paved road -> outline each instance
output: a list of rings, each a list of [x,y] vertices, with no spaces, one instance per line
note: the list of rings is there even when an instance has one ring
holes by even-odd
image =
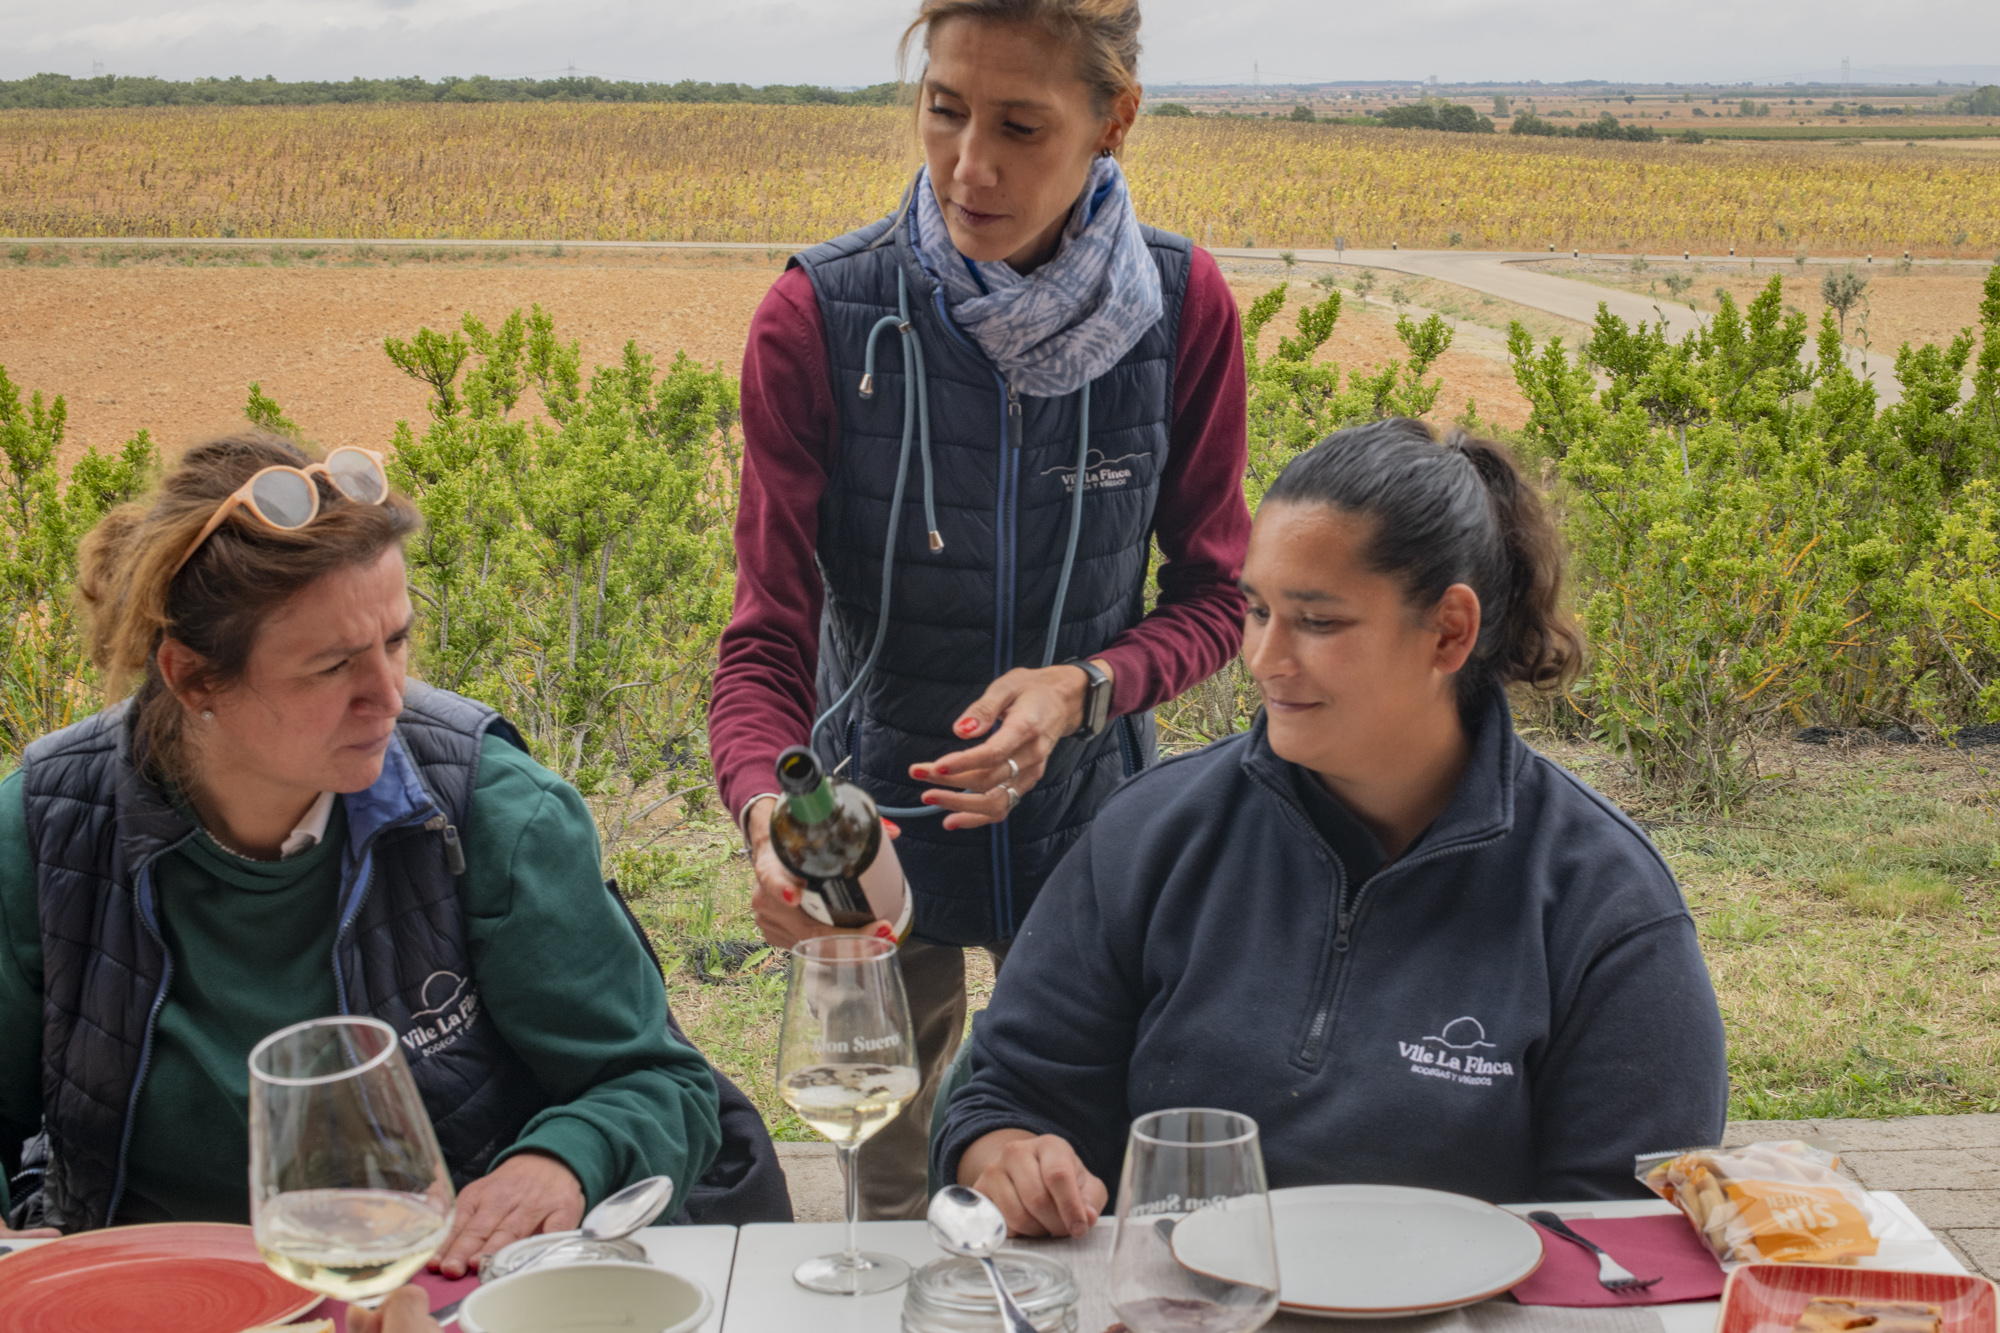
[[[1527,263],[1561,257],[1544,252],[1325,250],[1293,250],[1296,260],[1386,270],[1444,281],[1589,326],[1594,321],[1599,303],[1629,323],[1666,321],[1670,337],[1677,339],[1701,326],[1707,317],[1668,301],[1526,268]],[[1876,356],[1865,360],[1857,349],[1846,348],[1847,364],[1858,375],[1873,381],[1883,406],[1900,400],[1900,390],[1892,375],[1893,357]],[[1218,257],[1278,261],[1278,250],[1216,249]],[[1694,256],[1703,264],[1750,266],[1748,257]],[[1682,256],[1646,256],[1649,263],[1685,263]],[[1809,259],[1808,264],[1845,266],[1851,259]],[[1766,256],[1758,262],[1775,270],[1778,261]],[[1816,356],[1815,344],[1808,341],[1806,359]]]

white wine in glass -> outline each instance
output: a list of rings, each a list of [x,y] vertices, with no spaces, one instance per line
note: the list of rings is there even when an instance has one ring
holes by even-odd
[[[860,1252],[857,1241],[858,1189],[855,1161],[860,1145],[891,1121],[918,1092],[920,1084],[910,1017],[894,944],[878,938],[838,933],[800,942],[792,952],[777,1068],[778,1093],[807,1124],[834,1144],[845,1182],[848,1241],[845,1253],[809,1259],[794,1272],[795,1280],[807,1288],[829,1294],[858,1295],[889,1290],[908,1280],[909,1265],[891,1256]]]
[[[250,1054],[250,1175],[252,1220],[257,1245],[268,1266],[291,1281],[339,1300],[368,1304],[411,1278],[448,1238],[454,1215],[454,1193],[430,1121],[401,1054],[393,1028],[371,1017],[339,1017],[298,1024],[267,1036]]]

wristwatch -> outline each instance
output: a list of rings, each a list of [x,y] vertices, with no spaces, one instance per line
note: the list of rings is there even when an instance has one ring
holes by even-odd
[[[1063,664],[1079,668],[1088,679],[1082,712],[1082,722],[1074,736],[1085,739],[1092,738],[1102,733],[1110,721],[1113,682],[1111,676],[1093,662],[1078,657]]]

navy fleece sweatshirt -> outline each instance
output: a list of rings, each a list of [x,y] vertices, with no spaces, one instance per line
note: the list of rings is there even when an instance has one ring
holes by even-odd
[[[1503,1202],[1644,1195],[1632,1173],[1635,1153],[1719,1141],[1728,1101],[1723,1028],[1692,920],[1669,869],[1641,831],[1596,792],[1515,737],[1504,698],[1496,691],[1478,722],[1470,766],[1445,811],[1401,858],[1384,866],[1355,838],[1339,839],[1355,874],[1329,840],[1328,820],[1298,785],[1317,781],[1269,750],[1262,716],[1250,732],[1154,767],[1121,789],[1058,868],[1025,921],[991,1005],[976,1024],[970,1079],[953,1098],[932,1152],[942,1179],[954,1180],[962,1151],[983,1134],[1008,1126],[1064,1136],[1114,1193],[1130,1121],[1146,1111],[1187,1105],[1228,1108],[1256,1118],[1272,1187],[1359,1181],[1431,1187]]]

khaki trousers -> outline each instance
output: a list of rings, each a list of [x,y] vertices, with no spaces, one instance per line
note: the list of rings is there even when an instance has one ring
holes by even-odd
[[[931,945],[911,939],[899,946],[899,963],[911,1013],[922,1083],[919,1093],[896,1119],[863,1145],[857,1155],[861,1219],[866,1220],[907,1220],[924,1218],[929,1202],[927,1184],[930,1120],[939,1083],[964,1038],[967,1002],[963,948]],[[1005,943],[987,947],[997,974],[1008,949]]]

